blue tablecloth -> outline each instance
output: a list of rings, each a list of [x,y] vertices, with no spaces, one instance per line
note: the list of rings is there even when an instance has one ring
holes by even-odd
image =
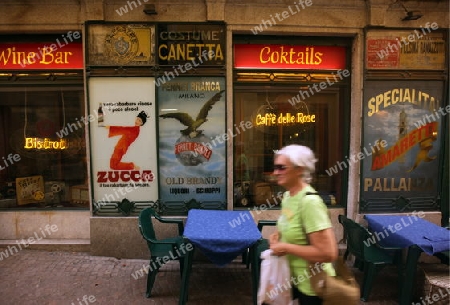
[[[380,245],[388,247],[408,247],[412,245],[416,245],[422,249],[427,254],[432,255],[436,253],[450,250],[450,230],[436,225],[417,216],[408,216],[404,215],[400,216],[392,215],[364,215],[367,221],[370,229],[375,235],[377,241]]]
[[[226,265],[261,238],[261,234],[256,225],[249,211],[229,211],[207,210],[199,210],[193,209],[189,211],[187,220],[184,231],[184,236],[189,239],[192,243],[204,253],[207,258],[217,265],[221,266]]]

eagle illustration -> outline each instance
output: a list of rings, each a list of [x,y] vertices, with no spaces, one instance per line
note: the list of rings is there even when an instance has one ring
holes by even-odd
[[[213,105],[218,101],[219,101],[222,94],[225,90],[216,93],[216,94],[204,104],[197,116],[195,120],[187,113],[181,112],[169,113],[160,115],[160,117],[165,118],[174,118],[181,122],[184,125],[188,127],[186,129],[180,130],[181,134],[194,138],[201,134],[204,130],[197,130],[201,125],[207,121],[207,117],[208,113],[212,108]]]

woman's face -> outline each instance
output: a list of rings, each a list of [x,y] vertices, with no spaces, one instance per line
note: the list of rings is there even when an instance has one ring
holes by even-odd
[[[276,176],[278,185],[282,186],[287,189],[290,189],[290,187],[294,186],[298,183],[301,172],[301,167],[295,166],[290,162],[289,158],[283,155],[276,155],[274,162],[274,170],[273,174]]]
[[[143,124],[143,122],[141,118],[140,117],[136,117],[135,122],[135,126],[142,126]]]

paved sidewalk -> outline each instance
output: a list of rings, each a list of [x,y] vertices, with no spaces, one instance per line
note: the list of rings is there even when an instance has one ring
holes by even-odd
[[[145,298],[146,274],[136,280],[133,276],[134,272],[149,264],[149,260],[137,260],[90,256],[86,253],[62,252],[51,252],[36,250],[23,250],[0,261],[0,305],[18,305],[65,304],[69,305],[90,304],[88,297],[95,298],[94,304],[122,305],[129,304],[162,304],[167,305],[178,304],[178,294],[180,290],[179,266],[177,262],[171,262],[163,266],[162,270],[158,275],[153,292],[153,297],[149,299]],[[251,304],[251,288],[250,273],[243,264],[237,262],[231,264],[225,268],[217,268],[213,265],[195,263],[192,271],[189,300],[189,304]],[[1,253],[7,248],[0,248]]]
[[[180,288],[179,265],[175,262],[171,262],[164,266],[158,276],[153,291],[153,298],[145,299],[146,275],[134,279],[135,272],[148,264],[148,260],[133,260],[91,256],[87,253],[65,252],[58,251],[54,252],[24,249],[8,257],[0,257],[0,305],[56,305],[65,304],[69,305],[94,304],[116,305],[141,304],[162,304],[167,305],[178,304],[178,295]],[[250,272],[238,259],[224,268],[220,268],[208,263],[198,262],[194,263],[189,292],[189,305],[204,304],[235,305],[252,305]],[[379,280],[374,285],[370,302],[360,304],[374,305],[383,304],[388,305],[397,304],[397,279],[393,270],[387,268],[379,273]],[[361,273],[354,269],[357,280],[361,281]],[[5,253],[6,247],[0,247],[0,253]]]

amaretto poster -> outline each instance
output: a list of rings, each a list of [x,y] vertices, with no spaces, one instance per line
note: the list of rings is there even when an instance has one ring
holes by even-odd
[[[159,140],[160,198],[164,201],[187,201],[194,199],[199,202],[208,201],[217,201],[226,202],[226,135],[225,131],[226,125],[225,79],[221,77],[179,77],[159,86],[158,91]]]
[[[437,196],[439,184],[441,142],[443,130],[442,126],[443,118],[449,113],[450,107],[444,107],[442,101],[443,83],[438,81],[369,81],[365,83],[364,112],[364,140],[360,158],[363,162],[362,181],[362,195],[363,199],[380,198],[394,198],[401,196],[407,198],[412,197]]]
[[[89,81],[89,104],[90,114],[95,116],[95,120],[90,123],[92,178],[94,186],[94,202],[118,202],[125,198],[131,201],[156,201],[158,197],[157,176],[156,128],[155,111],[155,89],[154,78],[146,77],[91,77]]]

